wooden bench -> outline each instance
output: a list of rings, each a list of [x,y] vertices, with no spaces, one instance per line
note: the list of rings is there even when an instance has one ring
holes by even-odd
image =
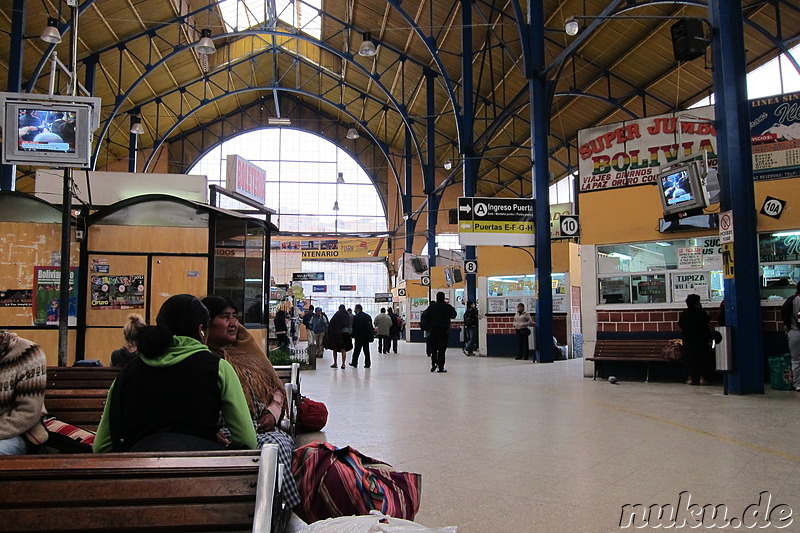
[[[282,420],[280,426],[282,430],[289,434],[292,438],[296,437],[297,416],[299,411],[300,399],[300,363],[293,363],[290,365],[280,365],[274,366],[275,370],[285,387],[286,401],[289,408],[289,415]]]
[[[121,369],[113,367],[60,367],[48,366],[47,371],[47,381],[45,395],[45,406],[49,414],[62,421],[88,429],[95,430],[99,424],[105,404],[109,388]]]
[[[585,359],[595,363],[593,381],[599,375],[604,378],[604,363],[608,361],[615,362],[626,362],[645,363],[646,369],[646,382],[649,382],[651,364],[680,363],[680,360],[667,359],[663,357],[663,348],[667,345],[667,340],[657,339],[600,339],[596,341],[594,355]]]
[[[6,533],[92,531],[174,531],[191,532],[214,531],[253,531],[266,532],[282,530],[277,525],[288,514],[277,497],[278,455],[276,445],[267,445],[259,451],[176,452],[6,456],[0,457],[0,530]]]

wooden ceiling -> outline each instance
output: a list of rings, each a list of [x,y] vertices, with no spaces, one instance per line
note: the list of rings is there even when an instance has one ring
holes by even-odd
[[[341,142],[348,127],[356,123],[362,135],[356,153],[366,153],[365,144],[384,154],[404,155],[407,130],[412,132],[413,157],[426,162],[429,143],[433,143],[436,167],[467,152],[479,160],[478,196],[531,195],[530,116],[520,20],[527,17],[525,2],[510,0],[322,0],[322,37],[317,41],[279,21],[233,34],[222,21],[216,0],[81,0],[77,36],[78,75],[103,101],[103,123],[97,137],[97,169],[128,157],[130,113],[140,112],[146,131],[139,139],[140,150],[181,141],[181,156],[170,150],[170,170],[180,172],[219,139],[266,123],[267,117],[290,113],[294,126],[314,130]],[[549,145],[551,173],[555,181],[576,169],[576,132],[587,127],[684,108],[711,92],[710,48],[705,57],[679,63],[673,57],[670,29],[675,19],[652,19],[648,16],[709,17],[704,2],[672,2],[620,0],[543,0],[545,19],[545,62],[553,93]],[[49,15],[60,18],[64,40],[54,47],[62,61],[69,63],[71,7],[55,0],[7,0],[0,4],[0,77],[9,79],[13,8],[25,5],[21,84],[24,91],[47,93],[49,66],[45,56],[50,49],[39,38]],[[800,2],[796,0],[744,1],[746,61],[750,70],[776,56],[782,46],[797,44],[800,33]],[[471,45],[472,95],[464,94],[462,5],[472,5]],[[597,16],[605,11],[618,15],[603,21],[581,20],[582,32],[573,38],[563,33],[565,19],[573,15]],[[373,156],[369,164],[378,183],[399,183],[397,169]],[[211,29],[217,52],[205,57],[193,45],[203,28]],[[460,117],[467,97],[474,105],[472,147],[463,136],[471,120]],[[362,57],[356,53],[367,30],[378,47],[375,57]],[[427,136],[428,96],[432,92],[436,134]],[[63,91],[68,79],[60,73],[56,84]],[[21,186],[30,169],[18,169]],[[249,2],[265,12],[267,3]],[[304,12],[311,7],[297,0]]]

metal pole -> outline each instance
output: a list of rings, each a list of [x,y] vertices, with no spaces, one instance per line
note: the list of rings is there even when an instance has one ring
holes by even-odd
[[[23,53],[24,49],[23,44],[27,9],[26,0],[14,0],[12,14],[8,64],[7,91],[12,92],[21,92]],[[15,190],[16,165],[0,165],[0,190]]]
[[[544,40],[545,24],[543,2],[536,0],[528,0],[528,10],[531,23],[530,39],[526,44],[529,48],[531,67],[529,74],[532,152],[532,176],[535,205],[535,269],[537,286],[536,333],[537,357],[539,362],[554,362],[552,350],[543,349],[552,345],[553,331],[553,304],[551,283],[552,265],[550,234],[549,188],[549,175],[548,133],[550,110],[545,74]]]
[[[473,34],[472,29],[473,25],[472,8],[473,0],[461,0],[462,17],[461,42],[462,49],[461,53],[463,109],[462,117],[463,123],[463,136],[461,140],[461,152],[463,156],[463,192],[465,197],[474,197],[476,193],[477,170],[478,164],[473,152],[474,148],[474,111],[473,94],[474,90],[473,69]],[[466,273],[466,301],[477,302],[477,275],[473,273]],[[476,246],[465,246],[465,260],[473,260],[477,259]]]
[[[63,176],[62,207],[62,228],[60,278],[59,310],[58,361],[58,366],[67,366],[68,350],[69,299],[70,275],[71,215],[71,184],[72,176],[71,169],[65,167]]]

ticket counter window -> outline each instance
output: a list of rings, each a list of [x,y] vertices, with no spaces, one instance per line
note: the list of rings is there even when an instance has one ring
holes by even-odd
[[[667,290],[666,277],[663,273],[656,275],[640,275],[631,277],[632,303],[663,303],[667,302]]]
[[[767,301],[783,301],[790,296],[796,293],[797,287],[800,282],[800,231],[788,231],[771,234],[763,234],[759,235],[760,266],[759,270],[760,292],[761,299]]]
[[[612,304],[631,303],[631,278],[627,276],[623,277],[608,277],[599,279],[599,295],[601,304]]]

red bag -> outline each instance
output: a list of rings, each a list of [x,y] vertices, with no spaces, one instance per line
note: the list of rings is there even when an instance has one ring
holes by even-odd
[[[306,397],[302,397],[299,407],[297,418],[297,432],[302,433],[321,431],[327,423],[328,415],[328,410],[324,403],[312,400]]]
[[[305,521],[309,523],[324,519],[355,515],[366,515],[373,509],[391,517],[412,520],[420,507],[421,474],[398,472],[387,465],[364,455],[351,447],[337,448],[331,444],[315,442],[293,451],[292,469],[301,495],[301,504],[293,510]]]

